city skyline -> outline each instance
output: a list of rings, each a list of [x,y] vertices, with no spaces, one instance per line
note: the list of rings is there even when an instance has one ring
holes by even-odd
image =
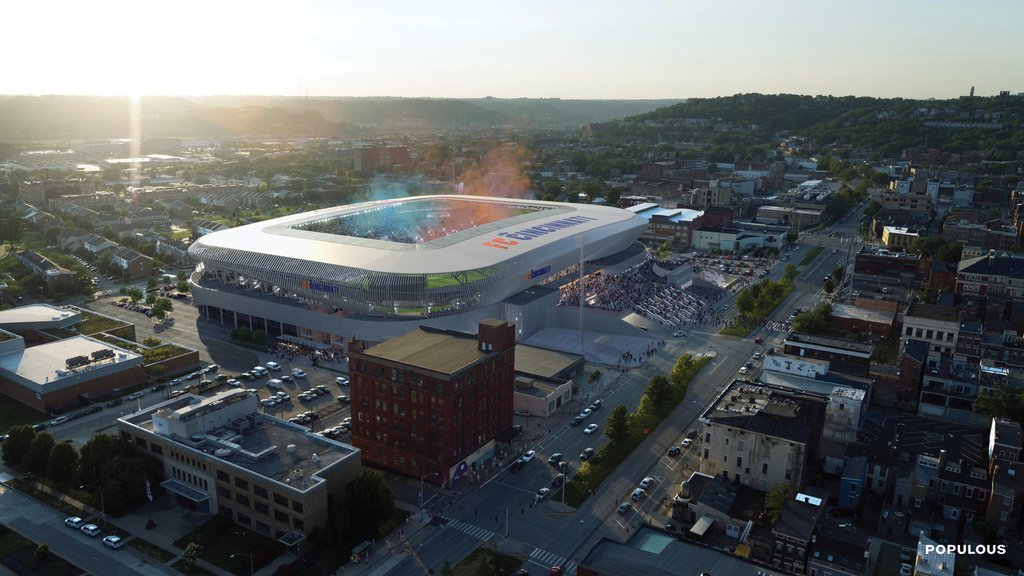
[[[1007,0],[943,5],[920,1],[889,3],[872,0],[848,8],[796,0],[768,5],[745,0],[695,4],[660,1],[631,4],[616,0],[550,3],[527,1],[512,7],[457,1],[428,5],[400,0],[382,5],[349,5],[313,0],[288,5],[287,11],[270,2],[183,2],[166,11],[165,6],[116,1],[103,3],[104,11],[77,3],[45,2],[9,9],[13,22],[46,24],[13,26],[0,43],[9,55],[0,94],[134,95],[228,95],[554,98],[577,99],[662,99],[724,96],[749,92],[950,99],[975,89],[979,96],[1021,92],[1014,71],[1024,69],[1024,40],[1015,30],[1024,6]]]

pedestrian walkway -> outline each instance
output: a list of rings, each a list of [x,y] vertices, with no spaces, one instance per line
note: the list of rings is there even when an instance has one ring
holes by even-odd
[[[546,551],[540,548],[535,548],[529,555],[532,562],[546,568],[554,566],[561,566],[563,574],[575,574],[576,562],[567,562],[567,559],[554,553]]]
[[[492,531],[482,528],[481,528],[469,523],[457,520],[449,520],[446,525],[452,527],[484,542],[490,541],[495,535]]]

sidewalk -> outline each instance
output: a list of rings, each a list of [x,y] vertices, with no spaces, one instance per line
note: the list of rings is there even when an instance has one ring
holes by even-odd
[[[188,513],[182,515],[182,509],[173,504],[170,498],[166,496],[141,508],[137,512],[122,518],[115,518],[108,515],[104,518],[103,512],[47,486],[35,481],[30,481],[36,489],[83,510],[87,518],[91,516],[115,526],[128,535],[126,539],[139,537],[175,555],[172,559],[162,564],[168,569],[179,560],[183,551],[172,544],[177,538],[192,531],[195,526],[207,519],[208,514]],[[199,558],[195,564],[208,572],[221,576],[230,576],[232,574]],[[145,528],[150,517],[155,524],[154,529]],[[273,571],[265,572],[261,570],[257,574],[271,575]],[[146,556],[156,565],[157,559]],[[141,512],[147,512],[147,518],[142,518]],[[161,501],[167,503],[161,507]]]
[[[397,506],[410,513],[407,521],[390,534],[374,542],[369,557],[358,563],[349,562],[334,572],[334,576],[345,575],[380,575],[385,574],[396,566],[409,555],[411,551],[417,549],[436,532],[437,528],[431,525],[431,516],[428,512],[420,522],[417,508],[396,501]]]

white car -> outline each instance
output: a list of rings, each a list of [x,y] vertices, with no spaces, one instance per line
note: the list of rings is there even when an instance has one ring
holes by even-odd
[[[118,549],[124,546],[125,542],[123,538],[115,535],[110,535],[103,538],[103,544],[113,549]]]
[[[593,434],[598,428],[598,424],[594,423],[591,424],[590,424],[584,429],[584,433],[590,435],[588,434]]]
[[[531,461],[534,457],[536,452],[534,450],[530,450],[523,454],[522,458],[521,456],[521,461],[525,463]]]
[[[591,415],[592,411],[590,408],[586,408],[581,411],[580,415],[584,417],[585,418],[589,417]]]
[[[275,378],[270,380],[266,383],[269,388],[282,389],[283,387],[283,381]]]
[[[231,378],[226,381],[226,382],[229,386],[236,387],[241,387],[241,383],[238,379]]]
[[[276,371],[281,370],[281,365],[277,363],[272,361],[268,361],[267,363],[266,361],[266,366],[268,369]]]
[[[80,529],[83,533],[89,536],[93,537],[99,535],[101,532],[100,528],[96,525],[91,523],[83,526]]]
[[[538,501],[542,500],[547,497],[550,492],[550,489],[546,487],[539,489],[536,495],[536,500]]]
[[[292,375],[297,378],[305,378],[306,376],[306,372],[300,369],[293,369],[292,371]]]
[[[339,376],[335,380],[336,384],[343,386],[348,386],[349,384],[349,380],[348,378]]]
[[[686,438],[682,441],[681,446],[684,447],[688,447],[692,444],[692,440],[690,438]]]
[[[672,333],[673,337],[685,337],[686,333],[682,331],[677,331]]]
[[[745,366],[744,366],[739,369],[739,373],[741,374],[745,374],[748,372],[748,368]]]
[[[650,477],[646,477],[642,479],[639,485],[642,489],[646,490],[654,483],[654,478]]]
[[[73,528],[80,528],[84,525],[84,520],[80,517],[75,516],[66,518],[64,522],[66,526]]]

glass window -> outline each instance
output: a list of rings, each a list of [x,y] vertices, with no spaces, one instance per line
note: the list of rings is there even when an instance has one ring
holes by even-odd
[[[288,498],[278,493],[274,493],[274,497],[273,500],[275,504],[283,506],[288,506],[289,502]]]
[[[234,477],[234,483],[236,487],[244,490],[248,490],[249,485],[247,481],[239,477]]]

